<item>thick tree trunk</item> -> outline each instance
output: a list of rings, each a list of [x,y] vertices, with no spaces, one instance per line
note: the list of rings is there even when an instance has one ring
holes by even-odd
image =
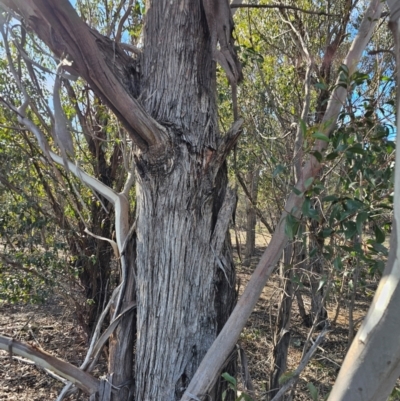
[[[241,121],[236,121],[228,135],[220,136],[217,122],[215,58],[219,55],[232,82],[237,81],[241,75],[231,36],[232,23],[228,1],[184,0],[178,3],[167,0],[146,0],[146,17],[141,55],[138,60],[130,58],[118,45],[87,26],[78,16],[68,1],[30,0],[0,0],[24,18],[43,41],[61,58],[67,56],[74,61],[66,70],[85,79],[93,91],[115,114],[131,138],[135,153],[136,180],[136,231],[132,239],[135,243],[134,256],[125,255],[128,270],[123,301],[131,304],[136,290],[137,299],[135,381],[132,380],[132,357],[134,325],[131,314],[124,317],[110,340],[109,378],[117,391],[112,392],[113,401],[125,401],[135,394],[135,401],[174,400],[180,399],[201,361],[229,316],[235,301],[235,275],[230,243],[227,231],[235,203],[235,195],[227,186],[226,156],[237,140]],[[123,244],[128,233],[128,191],[117,192],[85,175],[82,179],[114,204],[116,218],[115,231],[119,251],[123,253]],[[58,163],[63,164],[63,159],[50,152],[41,132],[34,129],[44,152]],[[205,397],[219,400],[221,387],[218,383]],[[20,120],[29,126],[34,124],[20,115]],[[77,174],[77,167],[71,162],[68,167]],[[217,39],[221,47],[217,53]]]
[[[188,0],[172,8],[167,0],[157,0],[157,7],[149,0],[146,20],[142,66],[142,96],[146,110],[167,129],[170,140],[170,148],[153,158],[137,155],[137,292],[136,401],[180,399],[201,361],[231,312],[235,298],[235,276],[227,230],[235,202],[235,196],[227,187],[227,171],[220,152],[223,144],[218,132],[215,95],[215,68],[212,56],[210,37],[200,0]],[[209,394],[215,399],[221,399],[219,394]]]
[[[230,214],[224,211],[232,210],[234,197],[228,192],[223,191],[210,195],[204,181],[196,182],[193,178],[197,163],[192,162],[195,155],[191,155],[183,144],[179,163],[169,175],[156,174],[138,185],[137,271],[138,289],[138,327],[136,365],[136,400],[174,400],[180,398],[206,352],[211,345],[230,312],[234,297],[234,273],[229,246],[224,241]],[[213,209],[217,212],[224,197],[227,202],[220,211],[219,220]]]

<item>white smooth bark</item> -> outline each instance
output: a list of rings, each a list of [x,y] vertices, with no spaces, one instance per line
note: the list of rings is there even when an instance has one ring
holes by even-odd
[[[400,343],[399,339],[400,319],[400,250],[398,243],[400,224],[400,153],[396,151],[394,210],[393,228],[391,237],[389,258],[382,278],[369,311],[348,352],[328,401],[385,401],[389,396],[400,374]],[[399,29],[400,5],[399,0],[387,0],[391,12],[390,25],[394,35],[395,41],[397,65],[399,66],[400,56],[400,33]],[[400,120],[399,87],[397,87],[397,133],[400,128]],[[396,148],[400,150],[400,136],[397,134]],[[399,84],[399,70],[398,66],[397,80]]]

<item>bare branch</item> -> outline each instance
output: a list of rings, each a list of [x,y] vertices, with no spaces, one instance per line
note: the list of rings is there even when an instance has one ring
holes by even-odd
[[[132,52],[138,55],[142,54],[141,53],[140,49],[135,46],[132,45],[127,43],[120,42],[119,44],[124,50]]]
[[[118,25],[117,32],[115,38],[115,40],[117,43],[121,41],[122,31],[123,25],[130,14],[132,9],[133,0],[129,0],[129,2],[127,8]]]
[[[377,50],[372,50],[368,52],[368,55],[374,55],[382,53],[388,53],[392,55],[394,57],[395,57],[395,53],[391,50],[387,49],[375,49]]]
[[[264,224],[270,234],[273,234],[274,231],[272,227],[268,222],[266,218],[263,215],[262,211],[258,208],[256,203],[252,197],[242,177],[238,171],[236,171],[236,176],[245,194],[252,205],[253,208],[263,224]]]
[[[54,2],[47,0],[1,0],[0,4],[4,4],[19,14],[23,16],[29,27],[47,44],[57,57],[67,54],[73,61],[73,67],[67,70],[74,75],[78,74],[85,79],[93,90],[113,111],[126,128],[135,144],[144,151],[150,148],[155,151],[160,151],[167,139],[167,133],[164,128],[148,115],[140,104],[129,92],[124,83],[126,76],[126,66],[134,62],[115,42],[93,30],[81,20],[68,0],[61,0]]]
[[[51,371],[73,383],[87,394],[91,395],[97,393],[99,389],[100,383],[96,378],[71,364],[53,356],[39,349],[10,338],[0,335],[0,349],[7,350],[11,354],[15,354],[34,361],[38,366]]]
[[[325,337],[328,331],[327,329],[324,329],[317,337],[313,344],[310,348],[308,352],[304,355],[295,371],[293,372],[291,377],[281,388],[271,401],[276,401],[280,400],[287,390],[291,388],[298,379],[300,375],[307,365],[311,359],[318,347]]]

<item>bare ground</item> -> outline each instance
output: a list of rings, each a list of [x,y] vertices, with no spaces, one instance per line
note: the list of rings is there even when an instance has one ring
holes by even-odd
[[[75,319],[71,307],[65,304],[61,298],[54,298],[43,305],[0,305],[0,333],[39,347],[78,366],[83,362],[87,345],[86,336]],[[254,400],[265,400],[267,380],[271,365],[272,336],[280,292],[278,278],[274,277],[266,286],[257,306],[242,333],[239,342],[247,357],[251,378],[255,389]],[[0,401],[10,400],[43,401],[55,400],[64,385],[39,368],[15,357],[10,361],[10,355],[4,351],[0,351]],[[320,398],[327,394],[333,384],[347,347],[348,321],[348,311],[342,308],[336,325],[332,329],[303,373],[294,393],[294,400],[311,400],[306,384],[310,382],[319,390]],[[288,365],[288,371],[294,370],[298,365],[308,330],[303,325],[294,304]],[[355,316],[359,324],[366,313],[370,299],[361,298],[356,301]],[[255,266],[238,268],[238,283],[241,293]],[[257,260],[265,247],[268,238],[264,235],[257,237]],[[329,318],[334,317],[336,304],[332,303],[328,306]],[[87,400],[82,394],[75,394],[70,400]],[[305,306],[309,306],[309,300],[305,298]],[[240,378],[240,374],[238,380],[241,389]]]

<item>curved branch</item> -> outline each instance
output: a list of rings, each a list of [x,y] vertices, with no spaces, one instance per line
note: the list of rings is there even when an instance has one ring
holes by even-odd
[[[75,366],[51,355],[42,350],[20,342],[11,338],[0,335],[0,349],[8,351],[10,355],[15,354],[33,361],[39,366],[43,368],[51,371],[73,383],[87,394],[91,395],[97,393],[101,382],[91,375],[81,370]]]
[[[115,206],[115,227],[118,249],[121,250],[129,232],[129,203],[126,194],[114,192],[114,190],[88,174],[72,162],[65,160],[66,164],[64,163],[64,159],[51,151],[48,152],[53,161],[65,167],[85,184],[103,196]]]
[[[129,79],[127,67],[134,64],[134,60],[127,55],[118,44],[94,30],[82,21],[68,0],[59,0],[55,2],[48,0],[1,0],[0,3],[12,9],[24,18],[28,27],[33,30],[46,45],[59,57],[67,55],[73,62],[72,72],[81,76],[87,81],[92,89],[113,111],[126,128],[135,144],[143,151],[151,149],[159,150],[167,141],[167,134],[164,128],[148,115],[142,106],[131,94],[125,83]]]

